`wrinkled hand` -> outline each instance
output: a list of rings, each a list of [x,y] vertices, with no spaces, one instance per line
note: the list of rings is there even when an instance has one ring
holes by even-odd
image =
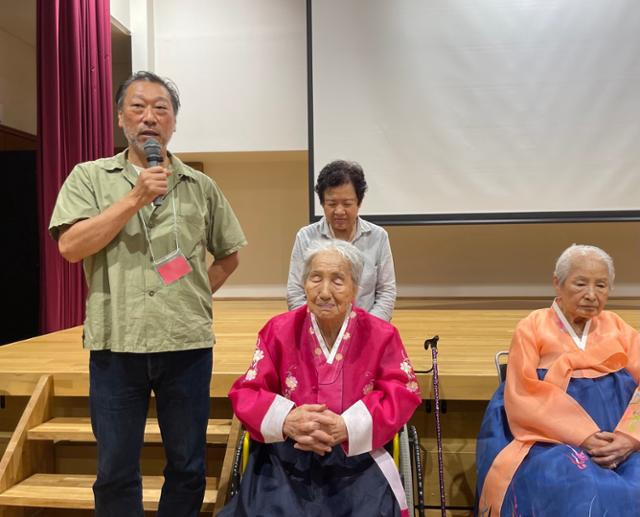
[[[171,172],[160,165],[141,170],[137,181],[132,192],[139,200],[141,206],[151,203],[156,197],[165,195],[168,190],[168,178]]]
[[[307,404],[294,408],[286,417],[283,424],[283,431],[284,435],[293,439],[296,443],[295,447],[315,452],[321,455],[330,451],[330,446],[312,435],[316,431],[320,430],[321,424],[319,420],[326,409],[326,405],[322,404]]]
[[[601,432],[599,431],[594,433],[585,439],[580,446],[583,449],[590,455],[592,455],[593,451],[610,443],[610,441],[600,436]]]
[[[631,453],[640,449],[640,442],[629,435],[619,432],[599,432],[591,435],[606,443],[594,447],[588,451],[593,461],[604,468],[614,469],[624,462]]]
[[[294,408],[285,418],[283,426],[283,433],[295,441],[294,447],[300,450],[314,452],[320,455],[330,452],[332,447],[339,443],[341,443],[347,439],[347,429],[342,417],[327,409],[325,404],[307,404]]]
[[[321,430],[328,434],[331,439],[331,445],[334,446],[340,444],[348,439],[348,433],[345,421],[342,416],[335,413],[328,409],[326,409],[322,414],[323,418],[321,422],[322,426]]]
[[[324,447],[329,447],[328,452],[333,447],[347,440],[348,436],[346,425],[343,418],[339,415],[325,408],[323,412],[316,416],[316,421],[321,427],[311,432],[310,437],[317,443]],[[313,448],[303,443],[298,442],[294,447],[300,450],[317,452]]]

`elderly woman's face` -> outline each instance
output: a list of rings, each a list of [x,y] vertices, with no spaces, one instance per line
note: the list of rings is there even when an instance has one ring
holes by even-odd
[[[570,271],[564,283],[560,285],[558,279],[554,277],[554,285],[560,306],[564,313],[570,321],[589,319],[599,314],[603,309],[607,301],[610,289],[607,265],[597,257],[592,255],[575,257],[572,261]]]
[[[357,195],[353,183],[349,182],[335,187],[328,187],[324,193],[324,201],[322,205],[325,217],[337,238],[349,239],[355,227],[359,210]]]
[[[327,250],[316,254],[312,259],[308,276],[305,282],[305,293],[309,309],[320,322],[334,322],[338,325],[343,320],[349,305],[355,298],[356,289],[351,274],[351,267],[348,261],[338,252],[334,250]]]

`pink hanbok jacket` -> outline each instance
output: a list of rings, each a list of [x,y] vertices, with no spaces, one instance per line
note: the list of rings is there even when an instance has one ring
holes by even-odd
[[[327,358],[315,334],[309,311],[306,305],[275,317],[266,324],[259,334],[252,362],[247,372],[234,383],[229,394],[235,413],[256,441],[270,443],[284,440],[282,428],[285,417],[293,407],[308,404],[325,403],[330,410],[344,417],[349,437],[343,448],[348,456],[369,452],[381,447],[392,439],[394,435],[410,418],[421,401],[417,380],[398,332],[394,326],[356,307],[352,309],[341,341],[334,344],[337,348],[332,357]]]

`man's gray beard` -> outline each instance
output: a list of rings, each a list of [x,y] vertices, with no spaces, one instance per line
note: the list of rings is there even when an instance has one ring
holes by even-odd
[[[135,151],[135,153],[139,155],[140,156],[145,156],[145,152],[143,146],[138,143],[135,137],[132,137],[125,132],[124,131],[125,137],[127,140],[129,149]]]

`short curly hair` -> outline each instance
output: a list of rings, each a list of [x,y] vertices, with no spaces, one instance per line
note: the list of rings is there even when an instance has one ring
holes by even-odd
[[[353,185],[356,194],[358,206],[361,204],[367,189],[367,185],[362,167],[357,162],[342,160],[335,160],[323,167],[317,179],[315,190],[319,197],[320,203],[324,205],[324,194],[327,188],[335,187],[350,183]]]

